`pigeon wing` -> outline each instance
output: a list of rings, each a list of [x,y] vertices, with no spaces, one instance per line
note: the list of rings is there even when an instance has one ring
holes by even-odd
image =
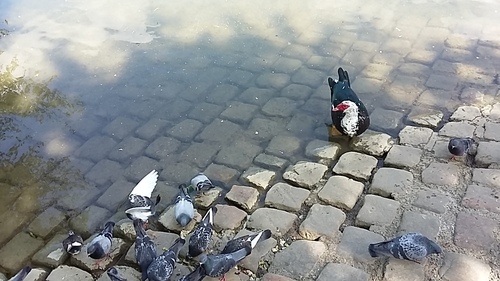
[[[155,170],[153,170],[143,178],[134,188],[131,192],[129,196],[136,195],[142,196],[150,198],[153,191],[156,185],[158,176],[158,172]]]

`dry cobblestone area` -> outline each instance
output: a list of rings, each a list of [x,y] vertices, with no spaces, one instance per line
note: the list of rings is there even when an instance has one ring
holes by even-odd
[[[198,212],[186,230],[193,229],[210,206],[218,205],[215,221],[216,234],[211,250],[217,252],[233,237],[269,228],[274,237],[258,245],[250,255],[226,276],[227,281],[360,280],[391,281],[500,281],[500,103],[500,42],[498,25],[463,23],[458,19],[446,17],[427,17],[423,14],[398,17],[394,22],[358,30],[350,17],[344,25],[332,29],[314,25],[307,33],[295,34],[291,40],[281,40],[279,36],[267,38],[278,46],[275,55],[265,52],[248,55],[245,50],[222,55],[216,60],[202,59],[190,61],[193,73],[202,74],[201,80],[175,86],[171,97],[166,101],[125,105],[123,110],[96,114],[93,119],[78,123],[75,137],[80,146],[69,155],[72,165],[80,172],[85,183],[60,192],[62,199],[37,206],[43,212],[33,215],[30,204],[18,199],[17,207],[27,209],[28,217],[3,208],[4,203],[21,198],[15,188],[0,199],[0,221],[11,227],[0,229],[0,268],[9,277],[28,262],[35,266],[26,281],[51,280],[110,280],[83,252],[71,258],[63,252],[61,242],[70,227],[88,240],[108,219],[116,222],[113,251],[104,266],[116,265],[119,272],[130,281],[141,280],[133,252],[135,231],[123,212],[127,207],[127,195],[138,181],[152,169],[160,170],[159,182],[153,195],[162,194],[158,218],[148,229],[159,251],[170,246],[182,230],[175,220],[171,205],[177,194],[177,185],[188,181],[199,172],[228,185],[197,196],[195,201]],[[328,137],[329,90],[326,81],[340,65],[349,71],[353,88],[369,108],[372,123],[369,131],[357,138]],[[428,257],[424,263],[369,257],[368,244],[383,241],[402,233],[419,231],[442,245],[443,255]],[[470,167],[461,159],[451,161],[447,146],[450,137],[468,137],[477,138],[479,145],[474,165]],[[186,243],[172,281],[190,272],[194,266],[186,260]],[[134,100],[136,93],[125,91],[119,94],[126,100]],[[419,1],[410,2],[410,7],[419,7]],[[8,279],[0,273],[0,280]]]

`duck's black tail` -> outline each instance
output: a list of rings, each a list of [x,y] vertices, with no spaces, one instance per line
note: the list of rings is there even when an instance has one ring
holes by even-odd
[[[339,82],[344,82],[345,80],[350,88],[350,80],[348,74],[348,72],[344,70],[340,67],[338,70],[339,80]]]

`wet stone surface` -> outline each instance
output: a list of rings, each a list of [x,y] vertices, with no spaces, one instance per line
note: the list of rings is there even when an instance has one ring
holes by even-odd
[[[339,160],[333,169],[333,172],[337,174],[350,176],[359,179],[363,180],[367,180],[371,175],[373,170],[376,166],[378,160],[374,157],[356,152],[347,152],[341,156]]]
[[[295,211],[295,212],[300,210],[304,202],[308,197],[310,193],[307,189],[295,187],[285,183],[277,183],[271,187],[266,196],[265,205],[271,207],[287,211]]]
[[[298,162],[297,164],[290,166],[287,170],[283,175],[283,178],[288,181],[300,186],[311,189],[312,187],[316,185],[326,172],[328,168],[327,166],[321,164],[310,162]]]

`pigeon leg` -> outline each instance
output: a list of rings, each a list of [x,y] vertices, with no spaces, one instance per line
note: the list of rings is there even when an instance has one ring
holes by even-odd
[[[219,280],[222,281],[226,281],[225,277],[225,273],[223,276],[222,274],[222,278],[221,276]]]

